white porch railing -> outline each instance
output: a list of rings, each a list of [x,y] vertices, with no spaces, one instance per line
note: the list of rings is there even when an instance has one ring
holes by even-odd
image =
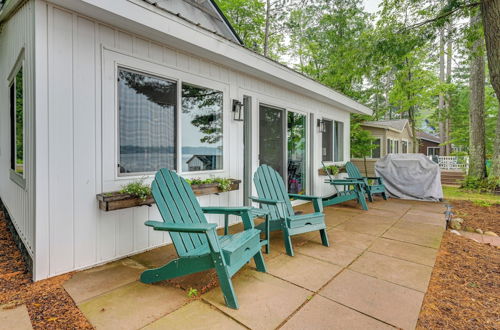
[[[469,163],[469,157],[467,156],[429,156],[430,159],[438,163],[440,169],[445,170],[463,170],[466,172],[468,171]]]

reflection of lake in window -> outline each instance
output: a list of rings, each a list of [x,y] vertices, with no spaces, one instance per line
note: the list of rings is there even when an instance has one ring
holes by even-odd
[[[177,83],[169,80],[159,78],[128,70],[119,69],[118,84],[119,114],[120,163],[120,173],[130,173],[153,172],[163,168],[175,169],[176,149],[176,97]]]
[[[181,119],[182,127],[182,171],[197,171],[222,169],[223,141],[223,134],[222,130],[223,120],[222,116],[223,110],[223,92],[207,88],[199,87],[187,84],[182,84],[182,115]]]

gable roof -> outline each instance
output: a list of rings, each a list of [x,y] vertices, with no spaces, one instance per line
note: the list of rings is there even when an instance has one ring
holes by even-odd
[[[214,32],[232,41],[243,45],[242,41],[223,13],[214,0],[142,0],[172,14],[185,19],[197,25]]]
[[[417,131],[417,138],[422,140],[426,140],[431,142],[440,143],[440,137],[421,131]]]
[[[379,128],[385,129],[393,131],[400,133],[404,130],[409,123],[408,119],[398,119],[394,120],[389,120],[371,121],[367,121],[362,123],[361,125],[363,126]],[[410,136],[411,134],[411,129],[410,131]]]

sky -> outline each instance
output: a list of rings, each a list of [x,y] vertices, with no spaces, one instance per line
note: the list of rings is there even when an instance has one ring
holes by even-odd
[[[378,9],[378,5],[383,1],[381,0],[364,0],[364,2],[365,10],[370,13],[375,13]]]

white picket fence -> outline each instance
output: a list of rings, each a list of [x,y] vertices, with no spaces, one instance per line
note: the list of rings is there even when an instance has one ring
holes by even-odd
[[[440,169],[445,170],[462,170],[466,172],[468,171],[469,163],[469,157],[467,156],[429,156],[430,159],[438,163]]]

